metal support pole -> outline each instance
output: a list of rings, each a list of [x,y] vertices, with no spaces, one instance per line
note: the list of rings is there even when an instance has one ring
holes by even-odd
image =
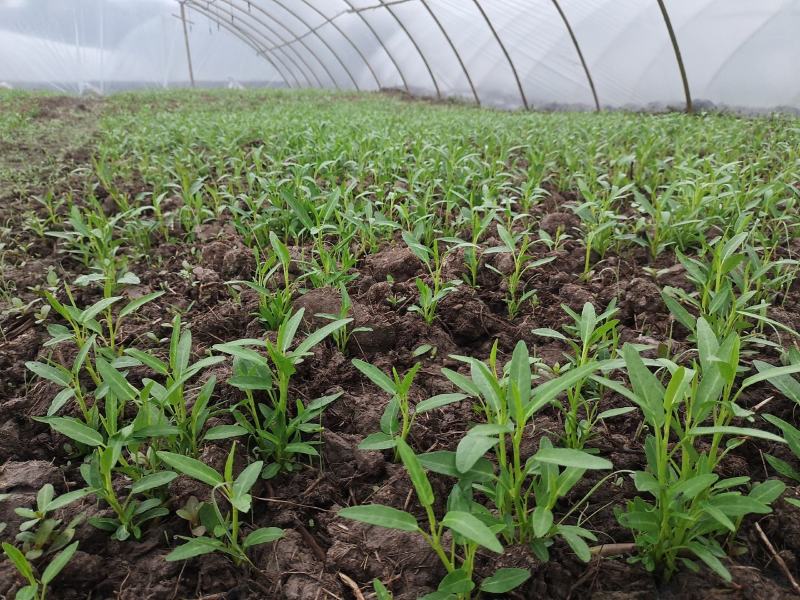
[[[558,1],[559,0],[551,0],[565,25],[566,28],[575,48],[587,78],[594,101],[597,113],[601,110],[599,101],[595,86],[590,72],[580,47],[576,36],[567,18]]]
[[[472,94],[477,105],[481,105],[480,100],[468,71],[457,49],[438,18],[425,0],[420,0],[420,1],[436,24],[448,43],[451,49],[454,53],[460,65],[470,87]]]
[[[182,24],[188,68],[190,83],[191,87],[195,88],[195,82],[191,55],[185,11],[185,1],[180,1],[180,13]]]
[[[229,24],[227,21],[220,19],[219,15],[206,11],[204,7],[198,6],[192,6],[194,10],[206,17],[219,26],[227,30],[250,47],[260,56],[270,64],[280,76],[289,88],[292,88],[291,84],[286,76],[271,58],[265,48],[254,38],[234,24]],[[286,69],[293,78],[297,83],[297,79],[290,70]]]
[[[410,89],[404,74],[395,58],[384,43],[371,24],[360,11],[355,9],[351,1],[352,0],[344,0],[350,9],[349,12],[352,12],[358,15],[363,23],[370,31],[378,43],[387,55],[397,71],[403,83],[406,93],[410,93]]]
[[[678,65],[684,90],[686,105],[686,113],[693,113],[693,105],[688,80],[677,39],[669,16],[663,0],[657,0],[659,6],[666,25]]]
[[[483,17],[486,23],[502,51],[512,71],[514,77],[525,109],[529,110],[529,105],[516,69],[510,55],[492,23],[485,12],[478,0],[473,0],[474,3]]]

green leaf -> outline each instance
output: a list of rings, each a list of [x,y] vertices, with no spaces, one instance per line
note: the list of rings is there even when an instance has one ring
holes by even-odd
[[[398,438],[396,444],[399,455],[408,473],[417,495],[419,502],[425,507],[432,507],[435,500],[433,490],[422,466],[414,452],[402,438]]]
[[[226,439],[248,434],[248,430],[242,426],[238,425],[221,425],[210,428],[202,438],[207,441]]]
[[[236,497],[242,496],[250,491],[257,480],[263,467],[263,461],[257,461],[247,466],[240,474],[239,474],[232,487],[233,496]]]
[[[743,380],[741,387],[743,389],[761,381],[774,379],[778,380],[782,377],[796,373],[800,373],[800,363],[781,367],[776,367],[764,370]]]
[[[785,440],[779,436],[763,430],[752,428],[746,428],[730,426],[709,426],[707,427],[695,427],[690,429],[686,434],[690,436],[694,436],[719,434],[737,436],[758,438],[778,442],[785,443]]]
[[[74,395],[74,390],[71,388],[65,388],[54,397],[48,409],[47,414],[48,417],[55,415]]]
[[[584,539],[569,528],[561,527],[559,529],[559,533],[580,560],[587,563],[591,558],[591,552]]]
[[[551,510],[543,505],[537,505],[531,516],[531,522],[535,536],[541,538],[548,534],[554,522],[554,516]]]
[[[92,493],[92,490],[88,488],[84,488],[63,494],[54,499],[48,503],[47,510],[52,511],[62,508]]]
[[[169,466],[186,475],[213,487],[224,484],[223,477],[212,468],[197,459],[166,451],[158,451],[157,456]]]
[[[589,454],[580,450],[565,448],[542,448],[532,457],[535,461],[567,467],[573,467],[583,469],[609,469],[613,468],[613,464],[608,460],[598,456]]]
[[[500,568],[490,577],[484,579],[480,586],[481,590],[488,593],[499,594],[508,592],[518,587],[532,576],[529,570],[517,568]]]
[[[161,296],[166,292],[162,291],[156,291],[137,298],[128,303],[119,313],[119,317],[124,317],[132,313],[145,304]]]
[[[125,401],[132,401],[136,396],[136,391],[131,384],[127,381],[123,375],[103,359],[98,358],[96,362],[97,368],[104,382],[108,385],[110,390],[116,398]]]
[[[446,394],[440,394],[427,399],[418,403],[415,407],[415,413],[419,414],[440,408],[444,406],[464,400],[467,396],[460,393],[450,393]]]
[[[730,582],[732,578],[729,572],[720,561],[719,559],[699,543],[693,542],[688,545],[689,549],[713,571],[716,573],[726,581]]]
[[[377,432],[367,436],[358,446],[358,449],[368,451],[383,450],[395,447],[396,443],[395,438],[388,434],[381,432]]]
[[[63,387],[69,386],[71,382],[71,377],[68,371],[62,368],[59,368],[36,361],[29,361],[24,364],[28,369],[40,377],[53,382]]]
[[[247,535],[243,542],[243,548],[247,549],[253,546],[271,542],[281,538],[284,533],[282,529],[275,527],[267,527],[258,529]]]
[[[491,480],[494,475],[494,467],[487,459],[481,458],[476,462],[470,470],[464,473],[459,472],[456,466],[456,452],[442,450],[422,454],[418,456],[419,460],[423,467],[433,472],[465,480],[480,482],[486,482]]]
[[[472,590],[475,586],[468,573],[462,568],[453,570],[442,579],[437,587],[437,591],[449,594],[463,594]]]
[[[360,359],[353,359],[352,364],[376,385],[389,394],[396,394],[396,387],[393,381],[388,376],[375,366]]]
[[[536,387],[532,392],[532,399],[525,413],[525,420],[526,422],[534,413],[553,400],[561,393],[587,377],[601,366],[601,363],[593,362],[576,368],[571,369],[564,374],[556,378],[546,382]]]
[[[213,346],[213,349],[233,356],[241,359],[247,362],[254,363],[265,368],[269,369],[269,363],[266,358],[254,350],[231,343],[224,344],[217,344]]]
[[[53,580],[70,561],[77,550],[79,542],[76,541],[69,545],[62,551],[48,564],[43,573],[41,579],[42,586],[48,586]]]
[[[35,581],[33,574],[32,567],[20,550],[10,544],[4,542],[2,545],[2,549],[11,562],[12,562],[23,577],[30,582]]]
[[[103,444],[103,437],[100,433],[74,418],[64,417],[46,417],[36,419],[49,425],[57,431],[73,440],[91,447],[99,446]]]
[[[317,345],[332,333],[344,327],[354,319],[347,318],[332,322],[315,331],[306,337],[291,354],[294,356],[303,356],[309,353],[310,349]]]
[[[186,543],[176,548],[165,557],[166,560],[171,562],[175,561],[186,560],[198,556],[224,549],[224,545],[221,541],[207,537],[199,537],[190,540]]]
[[[15,600],[34,600],[37,596],[39,585],[36,583],[32,583],[34,584],[24,586],[17,591],[15,595]]]
[[[498,438],[478,435],[466,435],[459,443],[456,450],[455,465],[460,473],[466,473],[473,467],[478,460],[484,456],[487,451],[495,446],[499,442]]]
[[[615,417],[630,413],[636,410],[636,407],[632,406],[622,407],[607,410],[602,412],[597,415],[597,419],[606,419]]]
[[[122,297],[117,296],[113,297],[105,298],[97,302],[86,309],[81,313],[78,322],[83,325],[85,325],[103,311],[118,301],[122,299]]]
[[[467,539],[499,554],[503,552],[503,548],[496,536],[485,524],[476,517],[469,513],[462,511],[449,511],[442,520],[441,524]]]
[[[662,385],[644,364],[637,350],[631,344],[625,344],[623,348],[623,354],[630,380],[636,394],[648,410],[644,413],[656,421],[650,425],[660,428],[663,424],[665,416],[663,402],[665,391]]]
[[[140,493],[163,486],[169,483],[177,477],[177,473],[170,471],[163,471],[150,474],[143,477],[131,485],[131,493]]]
[[[166,364],[159,359],[143,351],[133,348],[125,349],[125,354],[126,354],[134,358],[157,373],[164,376],[168,374],[168,369]]]
[[[338,516],[361,522],[386,528],[412,532],[416,532],[419,528],[416,518],[412,515],[406,512],[388,506],[376,504],[363,505],[345,508],[339,511]]]
[[[736,532],[736,526],[724,512],[718,508],[708,503],[704,503],[700,506],[705,512],[725,528],[732,532]]]
[[[388,589],[384,585],[378,578],[373,579],[372,583],[376,596],[376,600],[392,600],[392,596]]]
[[[767,505],[771,504],[781,496],[787,487],[783,482],[776,479],[771,479],[755,484],[748,495],[749,497]]]
[[[661,297],[670,313],[675,317],[678,322],[690,331],[695,331],[696,327],[696,319],[665,289],[661,291]]]

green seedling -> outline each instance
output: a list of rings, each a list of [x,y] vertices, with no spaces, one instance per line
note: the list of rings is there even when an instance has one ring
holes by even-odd
[[[443,261],[446,255],[456,249],[457,245],[449,248],[441,255],[439,248],[439,240],[434,239],[430,247],[423,245],[418,239],[408,232],[403,232],[403,240],[412,252],[426,267],[429,273],[430,285],[421,278],[417,277],[415,283],[419,293],[418,303],[411,306],[409,310],[420,314],[427,324],[431,324],[435,318],[437,308],[442,299],[452,292],[461,284],[461,280],[455,280],[444,282],[442,275]]]
[[[126,349],[125,354],[165,379],[163,385],[146,377],[142,382],[149,390],[154,409],[148,419],[149,426],[174,427],[176,431],[170,430],[169,444],[172,451],[197,457],[202,439],[222,439],[215,430],[203,433],[207,420],[221,411],[209,404],[217,379],[210,377],[201,388],[190,410],[185,388],[187,383],[202,371],[225,360],[223,356],[208,356],[191,363],[192,336],[190,330],[182,329],[180,314],[173,317],[168,362],[163,361],[150,353],[133,348]],[[119,383],[117,391],[128,396],[125,384],[114,373],[109,373],[111,380]]]
[[[436,591],[424,597],[428,600],[443,600],[448,598],[469,599],[476,585],[473,581],[476,555],[479,548],[484,548],[499,554],[503,552],[503,546],[497,539],[494,528],[469,512],[461,510],[450,510],[439,520],[434,511],[435,496],[422,464],[413,451],[402,439],[398,439],[396,445],[400,458],[409,475],[419,503],[425,511],[426,525],[420,525],[416,517],[409,513],[389,506],[374,504],[349,507],[339,511],[339,516],[376,526],[416,533],[422,536],[436,554],[447,572]],[[508,591],[522,584],[531,575],[521,569],[503,569],[484,581],[480,588],[501,593]],[[451,533],[453,541],[448,545],[443,538],[446,531]]]
[[[259,317],[269,331],[275,331],[291,312],[292,299],[295,289],[289,273],[291,262],[291,257],[287,246],[271,231],[269,237],[272,248],[272,253],[263,253],[258,249],[254,249],[256,260],[256,273],[254,281],[231,281],[230,283],[244,285],[259,293]],[[283,280],[271,289],[273,278],[279,272]]]
[[[252,564],[247,555],[247,551],[254,546],[274,541],[282,537],[284,531],[275,527],[259,528],[243,536],[239,514],[246,514],[251,511],[252,499],[250,492],[263,469],[263,461],[257,461],[250,464],[234,479],[233,468],[236,444],[234,443],[231,448],[222,474],[198,460],[171,452],[159,451],[158,456],[165,463],[177,471],[212,487],[210,510],[198,509],[198,519],[202,522],[206,535],[191,537],[178,536],[186,542],[175,549],[166,556],[167,561],[185,560],[198,556],[214,552],[219,552],[228,556],[238,565],[243,563]],[[223,512],[217,499],[217,494],[221,496],[229,506],[229,511]]]
[[[76,541],[69,545],[49,562],[39,576],[35,568],[22,552],[10,544],[2,543],[3,551],[22,577],[26,580],[27,584],[16,592],[15,600],[45,600],[48,587],[70,561],[77,550],[78,542]]]
[[[330,334],[340,352],[344,354],[347,352],[348,346],[353,335],[357,333],[365,333],[373,330],[369,327],[357,327],[353,328],[343,327]],[[321,317],[331,321],[343,320],[349,318],[352,310],[352,302],[345,286],[342,284],[339,289],[341,301],[339,313],[335,315],[331,314],[317,314]]]
[[[358,445],[361,450],[378,450],[395,448],[397,438],[406,441],[416,416],[462,400],[467,397],[461,393],[440,394],[418,403],[411,412],[409,393],[415,377],[422,365],[417,363],[402,376],[393,367],[390,377],[373,365],[355,358],[352,362],[356,368],[378,387],[390,395],[390,399],[380,420],[381,431],[369,435]],[[395,449],[395,459],[399,458]]]
[[[15,513],[25,519],[20,525],[16,540],[22,543],[22,550],[27,560],[35,560],[44,555],[59,551],[72,541],[75,533],[75,528],[83,521],[83,516],[78,516],[61,529],[62,520],[53,518],[49,514],[66,506],[88,495],[91,490],[83,489],[74,491],[55,497],[54,489],[51,484],[46,484],[37,492],[35,509],[19,507],[15,509]]]
[[[571,353],[566,356],[572,368],[581,367],[594,361],[611,359],[616,356],[619,341],[618,320],[612,318],[617,312],[616,304],[613,300],[602,314],[598,315],[592,303],[585,303],[580,315],[564,304],[561,308],[573,319],[573,323],[564,326],[564,334],[549,328],[539,328],[532,331],[535,335],[562,341],[569,346]],[[591,437],[596,423],[600,420],[614,417],[635,410],[632,406],[598,413],[598,402],[604,389],[590,381],[588,376],[578,382],[567,391],[567,406],[564,411],[565,443],[570,448],[581,449]]]
[[[305,311],[301,309],[285,320],[278,329],[276,340],[243,339],[228,343],[215,345],[213,349],[234,356],[234,376],[229,383],[245,392],[246,398],[234,411],[237,424],[253,437],[263,457],[270,460],[262,476],[270,478],[283,471],[292,471],[296,454],[319,456],[314,443],[303,439],[303,434],[320,432],[320,426],[314,423],[324,409],[341,394],[335,394],[319,398],[306,405],[299,398],[295,401],[296,413],[293,418],[289,412],[289,384],[298,364],[311,354],[311,350],[331,334],[347,326],[353,319],[343,319],[332,322],[309,334],[294,350],[290,349]],[[265,391],[268,402],[255,402],[255,391]],[[249,347],[265,347],[268,358]]]
[[[524,304],[535,297],[536,290],[531,289],[524,291],[522,289],[524,276],[529,270],[551,262],[556,257],[552,256],[534,260],[528,253],[533,243],[528,232],[513,234],[503,226],[498,224],[497,231],[504,245],[486,249],[483,254],[507,253],[512,257],[513,268],[507,273],[503,273],[491,265],[487,265],[488,268],[498,274],[505,282],[507,290],[505,299],[508,309],[509,318],[515,318]]]
[[[652,496],[653,503],[637,496],[618,516],[620,523],[633,530],[639,552],[637,557],[649,570],[658,572],[663,579],[668,581],[680,564],[695,571],[697,558],[724,579],[730,580],[730,574],[721,561],[725,554],[719,538],[735,533],[742,518],[748,514],[764,514],[770,512],[769,504],[781,494],[785,485],[775,480],[753,486],[747,496],[735,489],[749,482],[748,476],[723,479],[714,472],[721,459],[748,438],[759,438],[784,443],[782,438],[761,429],[730,425],[733,418],[751,418],[751,413],[738,406],[735,402],[745,389],[770,377],[767,371],[747,378],[735,389],[736,377],[739,366],[739,336],[732,332],[720,343],[704,318],[697,320],[698,363],[689,368],[671,364],[667,387],[645,366],[636,349],[627,344],[623,349],[624,362],[633,390],[599,376],[594,377],[627,398],[641,410],[650,433],[645,442],[647,469],[632,475],[638,491]],[[707,444],[698,445],[698,437],[709,440]],[[724,438],[730,438],[723,450],[721,443]],[[786,373],[777,368],[772,374]]]
[[[732,332],[743,333],[752,328],[753,324],[766,325],[797,335],[793,330],[766,316],[767,303],[757,301],[758,290],[752,286],[754,280],[749,277],[747,267],[743,265],[749,256],[740,249],[749,237],[749,232],[740,232],[729,239],[718,238],[713,241],[705,252],[709,259],[688,257],[677,251],[676,256],[687,272],[687,277],[695,286],[695,292],[689,293],[680,288],[666,287],[662,290],[662,298],[675,319],[690,331],[695,331],[697,319],[687,308],[706,320],[717,336],[723,337]],[[765,340],[749,335],[742,340],[766,344],[770,343]]]
[[[489,497],[497,509],[502,526],[499,530],[509,542],[528,543],[539,556],[546,560],[548,547],[556,535],[562,537],[582,560],[589,560],[588,547],[583,539],[594,539],[593,534],[582,527],[554,521],[553,510],[557,501],[578,483],[587,469],[610,469],[613,465],[607,460],[576,449],[554,447],[546,438],[542,439],[539,451],[527,460],[523,460],[523,441],[534,422],[534,415],[555,401],[558,396],[598,369],[600,364],[593,361],[533,387],[530,357],[524,342],[518,342],[510,362],[498,373],[495,346],[487,364],[471,357],[455,357],[470,365],[470,378],[448,369],[441,370],[463,392],[479,401],[487,422],[473,427],[459,443],[455,453],[437,453],[439,466],[427,462],[430,469],[463,479],[456,488],[470,500],[473,487]],[[497,473],[484,456],[489,451],[497,465]],[[475,480],[476,467],[483,474]]]

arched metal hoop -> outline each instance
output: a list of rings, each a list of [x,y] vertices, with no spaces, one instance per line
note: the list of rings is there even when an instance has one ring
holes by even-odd
[[[270,0],[274,3],[281,7],[294,18],[300,22],[305,29],[312,30],[313,34],[317,37],[341,66],[357,91],[360,91],[360,87],[352,73],[340,56],[321,35],[312,28],[309,23],[290,8],[285,5],[281,0]],[[298,39],[299,43],[303,43],[303,39]],[[281,23],[282,27],[286,28],[286,26]]]
[[[295,37],[298,39],[314,33],[325,26],[329,24],[336,29],[338,33],[342,36],[355,51],[364,63],[373,78],[378,89],[381,88],[380,80],[366,57],[361,50],[339,26],[335,21],[339,17],[347,13],[347,11],[340,12],[331,17],[327,16],[307,0],[302,0],[306,5],[317,13],[324,19],[322,23],[310,29],[302,35]]]
[[[527,110],[530,108],[520,80],[518,73],[510,55],[491,21],[478,0],[472,0],[478,9],[503,53],[511,69],[517,85],[524,108]]]
[[[552,0],[552,1],[564,24],[572,41],[588,81],[589,86],[594,100],[596,112],[601,110],[599,101],[595,86],[589,69],[582,52],[576,36],[566,15],[559,4],[558,0]]]
[[[416,40],[410,33],[405,25],[392,8],[392,5],[398,2],[384,2],[384,0],[379,0],[379,4],[365,7],[353,11],[360,13],[369,10],[373,10],[381,8],[385,8],[395,21],[414,47],[424,64],[434,86],[437,98],[441,99],[442,95],[437,81],[434,75],[426,56],[425,56]]]
[[[231,11],[235,9],[247,19],[240,17],[241,21],[251,20],[268,31],[281,41],[287,40],[282,34],[263,20],[237,4],[232,0],[205,0],[208,5],[219,3],[231,6]],[[290,50],[305,67],[316,82],[318,87],[324,87],[316,72],[296,48],[280,48],[280,52],[287,57],[308,83],[313,86],[306,73],[297,63],[288,52]],[[339,88],[338,83],[325,64],[313,50],[305,44],[301,42],[306,51],[310,54],[336,88]],[[257,12],[273,22],[279,27],[286,29],[282,24],[269,13],[256,4],[248,2],[248,8],[254,8]],[[270,50],[274,43],[261,33],[262,38],[266,39],[265,49]],[[255,32],[259,31],[255,26],[249,25]],[[193,0],[197,3],[201,0]]]
[[[667,10],[663,0],[657,0],[660,9],[667,28],[670,40],[672,44],[676,59],[679,69],[684,91],[686,104],[686,113],[693,113],[693,105],[687,76],[681,53],[673,27]]]
[[[252,38],[245,32],[241,30],[236,26],[220,20],[214,15],[206,11],[203,7],[193,4],[191,0],[185,0],[188,7],[205,16],[215,23],[224,28],[253,49],[258,55],[263,57],[275,70],[282,78],[287,87],[291,88],[292,86],[283,72],[268,55],[265,48],[262,48],[258,42]],[[297,81],[295,77],[292,78]]]
[[[461,67],[470,87],[472,94],[477,105],[480,106],[480,100],[468,71],[455,45],[438,18],[425,0],[420,0],[420,1],[436,24],[448,43]]]
[[[350,10],[347,12],[355,13],[369,30],[391,61],[398,73],[403,83],[405,89],[407,93],[410,93],[409,86],[404,74],[395,58],[384,43],[371,24],[364,16],[361,11],[355,9],[351,1],[352,0],[344,0]]]

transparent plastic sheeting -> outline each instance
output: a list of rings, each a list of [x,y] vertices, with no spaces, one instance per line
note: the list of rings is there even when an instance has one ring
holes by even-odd
[[[189,85],[182,7],[196,85],[307,87],[368,90],[401,89],[417,95],[455,97],[489,106],[595,108],[595,96],[601,108],[683,106],[687,102],[676,55],[658,0],[183,0],[0,0],[0,86],[46,88],[75,92]],[[663,0],[684,64],[688,86],[696,106],[713,105],[747,109],[800,108],[800,0]]]

